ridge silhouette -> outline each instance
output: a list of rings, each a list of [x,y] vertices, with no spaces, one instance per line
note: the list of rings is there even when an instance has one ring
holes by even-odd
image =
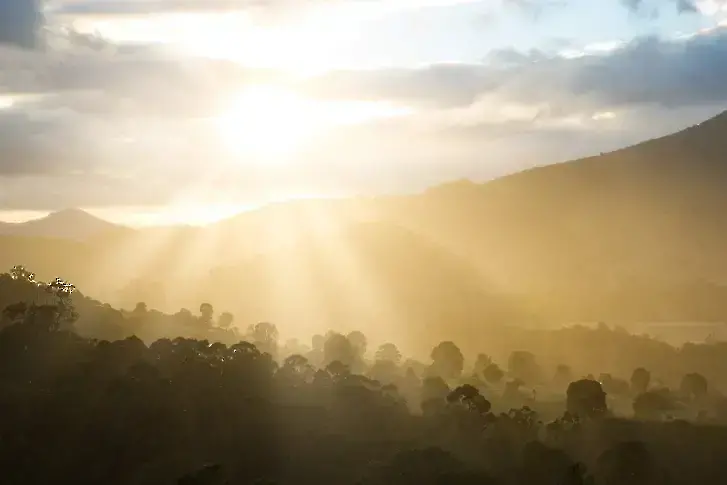
[[[8,266],[21,262],[45,277],[60,274],[90,289],[102,300],[129,306],[141,299],[168,311],[199,301],[209,301],[248,317],[292,322],[301,311],[308,331],[334,326],[343,314],[353,327],[390,318],[404,333],[423,324],[435,325],[435,331],[465,338],[483,325],[613,321],[632,329],[644,322],[727,322],[727,220],[723,217],[725,170],[727,113],[685,130],[604,155],[535,168],[483,183],[460,181],[437,186],[420,194],[332,200],[291,201],[248,212],[206,227],[127,230],[116,226],[81,241],[48,241],[35,237],[0,237],[0,264]],[[442,327],[442,315],[462,316],[462,300],[453,295],[467,295],[469,318],[452,318],[454,327]],[[86,220],[75,211],[56,218]],[[299,306],[278,306],[277,301],[299,301]],[[286,285],[279,284],[280,273],[288,275]],[[381,324],[382,339],[387,334],[386,324]],[[427,347],[431,342],[412,342]]]

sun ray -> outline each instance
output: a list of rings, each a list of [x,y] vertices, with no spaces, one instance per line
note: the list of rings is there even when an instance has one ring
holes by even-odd
[[[318,250],[317,254],[324,276],[333,278],[329,282],[333,291],[333,300],[326,303],[333,304],[330,327],[342,331],[349,331],[363,329],[374,339],[396,339],[401,342],[403,335],[396,335],[394,322],[400,317],[389,295],[364,262],[350,236],[350,230],[367,219],[359,207],[348,208],[348,211],[341,211],[319,204],[311,203],[301,207],[300,217],[310,229],[313,246]]]

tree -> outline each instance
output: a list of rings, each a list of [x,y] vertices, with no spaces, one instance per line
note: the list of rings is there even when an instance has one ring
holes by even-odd
[[[277,356],[279,332],[276,325],[269,322],[261,322],[249,326],[247,332],[247,338],[261,351],[269,354],[274,357]]]
[[[503,370],[495,363],[490,363],[485,369],[483,373],[485,380],[492,384],[497,384],[501,382],[505,374]]]
[[[352,343],[344,336],[333,332],[326,340],[323,347],[323,363],[325,367],[332,362],[337,361],[350,368],[355,363],[357,355]]]
[[[603,390],[601,385],[598,381],[583,379],[572,383],[568,386],[567,393],[567,409],[569,413],[581,417],[595,418],[604,416],[607,411],[606,398],[606,394]]]
[[[234,321],[234,315],[229,312],[223,312],[218,319],[218,326],[225,330],[230,329]]]
[[[377,361],[388,361],[392,362],[397,365],[400,363],[402,356],[399,350],[395,344],[391,343],[385,343],[380,346],[376,352],[375,357]]]
[[[146,303],[144,302],[138,302],[132,312],[135,316],[141,316],[145,315],[148,311],[148,307]]]
[[[10,275],[13,280],[17,280],[24,281],[32,283],[36,282],[35,278],[35,274],[31,272],[21,265],[17,265],[12,268],[10,272]]]
[[[323,351],[323,347],[325,343],[326,340],[324,336],[319,334],[317,334],[312,336],[311,340],[312,350],[317,351]]]
[[[676,409],[676,402],[668,389],[656,389],[649,390],[638,395],[633,402],[633,407],[636,419],[654,420],[658,420],[662,419],[665,413]]]
[[[508,370],[511,376],[515,378],[520,379],[529,384],[533,384],[540,381],[542,377],[542,371],[537,362],[534,354],[527,351],[515,351],[510,354],[508,361]]]
[[[422,382],[421,397],[421,405],[422,411],[426,414],[434,414],[443,409],[446,403],[446,399],[451,390],[444,380],[440,376],[426,377]]]
[[[689,373],[684,375],[681,381],[680,389],[681,393],[693,399],[698,399],[707,395],[708,391],[708,384],[706,378],[702,375],[698,373]]]
[[[326,370],[330,376],[336,379],[340,379],[349,375],[350,373],[350,367],[338,360],[334,360],[326,366]]]
[[[55,306],[57,310],[55,318],[55,329],[70,328],[78,318],[78,314],[75,310],[72,299],[72,295],[76,290],[76,286],[60,278],[57,278],[50,283],[46,284],[46,291],[54,296],[56,300]]]
[[[22,322],[24,319],[29,309],[28,303],[23,302],[12,304],[3,309],[2,314],[2,321],[3,325],[10,325]]]
[[[312,380],[315,371],[306,358],[298,354],[294,354],[286,358],[277,373],[284,378],[294,382],[303,382]]]
[[[457,379],[461,374],[464,367],[464,356],[458,347],[452,341],[445,341],[437,345],[431,352],[431,358],[433,362],[431,368],[433,374],[441,377],[446,380]]]
[[[619,396],[628,396],[630,392],[630,386],[628,382],[623,379],[615,378],[610,374],[604,373],[599,376],[599,381],[600,381],[605,392],[610,395]]]
[[[388,360],[376,360],[369,371],[369,376],[373,379],[383,384],[390,384],[395,382],[399,375],[399,369],[395,362]]]
[[[363,358],[366,352],[368,344],[367,338],[362,332],[358,331],[352,331],[346,337],[349,341],[353,347],[359,357]]]
[[[651,379],[651,375],[649,371],[642,367],[634,369],[630,380],[632,392],[635,394],[641,394],[647,391]]]
[[[642,442],[632,441],[626,441],[618,444],[598,457],[596,470],[605,485],[653,485],[664,482],[662,477],[651,454]]]
[[[480,391],[473,386],[466,384],[456,388],[447,395],[447,402],[451,403],[457,403],[465,406],[470,410],[483,414],[489,412],[491,405],[489,401],[481,395]]]
[[[510,401],[518,399],[521,397],[520,389],[525,383],[520,379],[516,379],[513,380],[506,383],[503,393],[503,400]]]
[[[562,389],[573,381],[573,377],[571,367],[567,365],[563,364],[559,364],[556,368],[553,380],[554,384]]]
[[[487,367],[492,364],[492,358],[488,355],[480,352],[477,356],[474,366],[474,373],[478,375],[482,375]]]
[[[213,306],[209,303],[202,303],[199,308],[200,316],[201,314],[200,320],[203,325],[207,327],[211,326],[212,324],[214,312]]]

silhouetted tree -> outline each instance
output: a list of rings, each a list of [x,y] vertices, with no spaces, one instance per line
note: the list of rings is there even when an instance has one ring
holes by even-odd
[[[229,329],[232,325],[234,321],[234,316],[232,313],[228,312],[224,312],[219,316],[218,321],[218,326],[223,329]]]
[[[458,387],[449,393],[447,397],[447,402],[452,403],[457,403],[465,406],[471,410],[483,414],[489,412],[491,404],[485,397],[480,394],[479,390],[472,386],[467,384]]]
[[[618,444],[605,452],[598,458],[597,471],[603,485],[650,485],[663,482],[663,476],[658,470],[650,453],[642,442],[628,441]]]
[[[486,354],[481,353],[477,355],[474,366],[474,373],[478,375],[483,375],[486,368],[493,363],[491,357]]]
[[[542,371],[536,360],[535,355],[527,351],[515,351],[510,354],[508,362],[508,370],[511,376],[521,380],[526,383],[533,384],[540,381],[542,377]]]
[[[607,413],[606,394],[598,381],[584,379],[572,383],[568,386],[567,393],[567,411],[572,414],[582,417],[594,418],[603,416]]]
[[[503,379],[505,374],[496,363],[491,363],[484,369],[483,374],[484,378],[489,382],[493,384],[499,384]]]
[[[208,303],[202,303],[199,309],[200,315],[200,321],[204,326],[208,327],[212,325],[214,310],[212,305]]]
[[[708,384],[705,377],[698,373],[690,373],[683,376],[679,390],[686,396],[698,399],[707,395],[708,389]]]
[[[659,420],[663,418],[665,413],[672,411],[676,408],[676,402],[670,392],[666,389],[649,390],[638,395],[633,402],[633,407],[636,418],[640,419],[655,420]]]
[[[358,331],[352,331],[346,337],[349,341],[353,347],[358,356],[363,357],[365,354],[367,349],[368,343],[366,336],[362,332]]]
[[[634,369],[630,380],[632,392],[635,394],[640,394],[646,392],[648,388],[649,384],[651,380],[651,375],[649,371],[642,367]]]
[[[132,313],[136,316],[142,317],[148,313],[148,307],[146,303],[142,302],[138,302],[135,307]]]
[[[458,347],[451,341],[440,342],[432,351],[431,354],[432,363],[431,370],[434,375],[439,376],[446,380],[457,379],[461,374],[464,367],[464,356]]]
[[[389,361],[397,365],[401,362],[402,355],[396,345],[392,343],[385,343],[380,346],[376,352],[375,357],[377,361]]]
[[[323,362],[325,366],[332,362],[337,361],[350,368],[355,363],[357,355],[353,346],[349,340],[341,334],[333,333],[326,338],[323,348]]]
[[[277,328],[274,324],[267,322],[261,322],[248,327],[248,337],[257,348],[264,352],[266,352],[273,356],[276,356],[278,351],[278,344],[279,332]]]

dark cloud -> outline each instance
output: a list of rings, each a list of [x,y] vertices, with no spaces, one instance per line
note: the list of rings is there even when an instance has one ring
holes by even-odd
[[[34,93],[51,93],[56,95],[45,102],[55,108],[68,108],[74,111],[113,115],[167,117],[180,116],[206,116],[228,98],[231,92],[237,92],[248,83],[275,81],[280,73],[262,69],[247,69],[230,61],[196,58],[185,58],[165,52],[153,46],[146,47],[106,49],[102,47],[89,48],[85,39],[83,48],[60,52],[27,52],[17,49],[0,47],[0,89],[11,92]]]
[[[54,10],[57,13],[79,15],[91,14],[126,15],[135,15],[149,13],[187,12],[222,12],[248,10],[261,10],[274,11],[297,10],[317,4],[333,3],[338,0],[314,0],[310,1],[288,0],[83,0],[75,1],[68,0],[60,2]],[[375,0],[350,0],[354,1],[377,1]]]
[[[561,92],[560,99],[566,104],[568,96],[590,100],[605,106],[618,106],[651,103],[670,107],[674,107],[721,102],[727,100],[727,44],[727,29],[718,29],[708,34],[698,35],[686,40],[674,41],[664,41],[654,38],[637,39],[609,55],[583,57],[569,62],[561,60],[532,74],[545,75],[547,80],[559,77],[551,71],[557,66],[563,68],[560,79],[564,82],[564,86],[541,85],[546,92]],[[530,84],[522,88],[533,91],[537,85],[533,78]]]
[[[681,14],[686,13],[697,13],[698,11],[697,0],[620,0],[625,7],[632,12],[637,13],[647,13],[653,17],[658,16],[660,7],[666,6],[675,7],[677,12]]]
[[[679,13],[693,13],[698,11],[695,0],[676,0],[677,4],[677,9]]]
[[[0,44],[8,44],[17,46],[28,49],[35,49],[39,44],[39,30],[43,23],[43,17],[38,0],[0,0]]]
[[[569,58],[534,50],[525,53],[512,50],[500,50],[493,53],[481,64],[445,64],[416,69],[395,69],[363,72],[339,71],[311,81],[307,88],[309,92],[322,96],[398,100],[417,105],[427,106],[452,107],[468,105],[481,96],[496,96],[505,101],[534,104],[546,103],[555,111],[570,113],[590,109],[601,109],[638,104],[655,104],[672,107],[721,102],[727,99],[727,29],[716,29],[709,32],[678,40],[661,40],[657,38],[640,38],[606,53]]]
[[[693,13],[698,12],[697,4],[697,0],[616,0],[632,13],[645,14],[652,17],[658,17],[661,7],[672,8],[676,8],[678,13]],[[532,14],[536,19],[545,13],[555,8],[566,7],[575,0],[506,0],[506,4],[517,7],[524,12]]]

